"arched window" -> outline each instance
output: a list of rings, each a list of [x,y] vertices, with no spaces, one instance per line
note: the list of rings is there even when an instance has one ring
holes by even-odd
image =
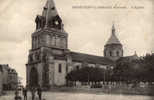
[[[32,62],[33,62],[33,54],[29,55],[29,61]]]
[[[34,67],[33,66],[30,72],[30,86],[34,87],[32,86],[38,86],[38,73],[36,68]]]
[[[76,70],[79,70],[79,66],[76,66]]]
[[[40,60],[40,53],[36,52],[35,56],[36,60]]]
[[[62,20],[61,19],[58,15],[54,17],[52,21],[52,24],[54,28],[61,29],[62,24]]]
[[[36,29],[39,29],[39,17],[37,16],[35,20],[36,24]]]
[[[108,52],[110,53],[110,56],[112,56],[112,51]]]
[[[55,7],[52,7],[52,10],[55,10]]]
[[[117,53],[117,56],[119,56],[119,51],[115,52]]]
[[[62,73],[62,65],[60,63],[58,67],[60,67],[58,69],[59,73]]]

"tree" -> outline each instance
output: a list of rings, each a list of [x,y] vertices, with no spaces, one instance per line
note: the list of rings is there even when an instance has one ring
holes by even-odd
[[[92,68],[94,67],[82,67],[82,68],[78,70],[74,70],[67,74],[66,79],[70,81],[75,81],[86,82],[90,83],[88,82],[96,82],[94,83],[99,82],[104,80],[104,69],[97,67]]]
[[[144,78],[144,80],[150,82],[150,83],[154,81],[153,76],[154,78],[154,54],[147,54],[144,58],[143,56],[142,62],[142,66],[144,69],[144,74],[143,72]]]
[[[116,66],[113,71],[114,71],[115,81],[122,82],[120,81],[127,83],[127,84],[131,82],[132,83],[141,81],[140,80],[141,75],[140,65],[140,61],[137,59],[131,59],[131,60],[128,58],[121,58],[116,62]]]

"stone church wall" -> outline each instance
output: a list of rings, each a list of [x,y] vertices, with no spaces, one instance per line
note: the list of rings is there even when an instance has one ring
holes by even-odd
[[[50,86],[54,86],[54,74],[55,66],[54,68],[55,64],[53,63],[49,63],[49,82]]]
[[[54,81],[56,86],[61,86],[66,84],[66,78],[65,80],[66,72],[66,61],[64,60],[55,60],[55,65],[54,70],[55,68],[54,72],[55,70],[54,75]],[[61,64],[61,72],[59,72],[59,64]]]
[[[37,64],[36,68],[37,66],[38,76],[38,84],[41,85],[42,85],[43,81],[42,83],[42,78],[43,74],[42,76],[43,73],[42,72],[44,64],[42,63],[41,63]]]
[[[2,72],[0,70],[0,96],[2,94],[3,86],[2,87],[3,81]]]
[[[26,72],[27,71],[26,73],[27,77],[27,84],[31,84],[29,83],[30,81],[30,76],[31,70],[33,67],[37,69],[38,77],[38,84],[41,85],[42,85],[42,74],[43,66],[45,66],[41,63],[37,63],[39,64],[31,65],[27,65],[26,69],[27,68]]]

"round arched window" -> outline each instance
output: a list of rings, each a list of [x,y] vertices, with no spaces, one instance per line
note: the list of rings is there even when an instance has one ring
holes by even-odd
[[[116,52],[117,56],[121,55],[120,54],[119,51]]]
[[[110,56],[112,56],[112,51],[108,52],[110,53]]]
[[[59,22],[57,21],[54,22],[55,25],[59,25]]]

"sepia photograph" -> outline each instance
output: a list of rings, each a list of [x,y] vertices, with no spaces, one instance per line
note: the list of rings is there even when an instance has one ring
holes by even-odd
[[[154,23],[154,0],[0,0],[0,77],[0,100],[154,100]]]

